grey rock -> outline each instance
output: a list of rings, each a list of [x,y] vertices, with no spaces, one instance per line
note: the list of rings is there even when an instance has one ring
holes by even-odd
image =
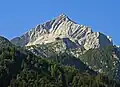
[[[61,14],[61,15],[50,21],[46,22],[42,24],[37,25],[37,26],[21,36],[13,39],[10,41],[14,44],[20,46],[27,46],[39,44],[43,44],[44,42],[44,44],[54,42],[56,37],[64,38],[68,38],[72,41],[74,42],[76,41],[78,42],[77,45],[79,44],[79,45],[84,47],[87,50],[96,48],[103,47],[107,45],[113,45],[112,41],[108,37],[103,34],[99,32],[93,32],[90,27],[84,26],[85,25],[80,25],[76,23],[69,18],[65,14]]]

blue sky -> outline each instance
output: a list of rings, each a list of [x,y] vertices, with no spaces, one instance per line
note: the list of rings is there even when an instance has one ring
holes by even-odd
[[[99,31],[104,33],[112,37],[115,44],[120,45],[120,39],[119,41],[120,33],[120,0],[0,0],[0,35],[4,36],[10,39],[14,37],[22,35],[25,32],[39,24],[48,20],[50,20],[59,15],[62,13],[64,13],[67,15],[76,22],[80,24],[84,24],[84,25],[92,27],[93,31]]]

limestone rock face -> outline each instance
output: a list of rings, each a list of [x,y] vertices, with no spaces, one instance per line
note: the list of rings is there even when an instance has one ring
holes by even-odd
[[[68,38],[72,41],[74,42],[78,42],[77,45],[79,44],[79,45],[84,47],[87,50],[96,48],[103,47],[107,45],[112,45],[112,41],[103,34],[99,32],[93,32],[89,27],[82,25],[80,25],[76,23],[69,18],[65,14],[61,14],[61,15],[50,21],[46,22],[42,24],[37,25],[37,26],[29,31],[23,35],[19,37],[12,39],[11,42],[16,45],[21,46],[27,46],[39,44],[43,44],[44,42],[44,44],[54,42],[58,37],[63,38]]]
[[[85,49],[89,50],[91,47],[92,49],[106,46],[110,45],[108,46],[112,46],[112,42],[107,38],[108,37],[103,34],[99,32],[95,32],[91,34],[86,37],[86,40],[84,45]]]

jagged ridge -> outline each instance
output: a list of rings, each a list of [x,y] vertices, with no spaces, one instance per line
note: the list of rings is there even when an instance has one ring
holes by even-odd
[[[80,25],[71,20],[69,17],[63,14],[59,16],[52,20],[36,26],[36,27],[32,29],[23,35],[19,37],[12,39],[11,42],[16,45],[21,46],[28,46],[37,44],[41,44],[45,43],[43,44],[54,42],[58,37],[61,38],[68,38],[73,41],[76,42],[74,41],[78,42],[78,44],[82,46],[87,50],[91,49],[92,48],[96,48],[103,47],[108,45],[112,45],[113,44],[109,39],[108,37],[103,34],[99,32],[94,32],[91,30],[92,29],[83,25]]]

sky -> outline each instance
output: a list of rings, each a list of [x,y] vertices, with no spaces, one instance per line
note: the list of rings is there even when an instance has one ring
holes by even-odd
[[[79,24],[82,24],[91,27],[93,31],[98,32],[96,31],[101,32],[109,36],[111,36],[114,42],[114,44],[119,45],[120,45],[120,4],[120,0],[0,0],[0,35],[5,37],[9,39],[11,39],[17,36],[20,36],[31,29],[32,28],[33,28],[37,25],[52,19],[58,16],[63,13],[67,15],[70,18]]]

